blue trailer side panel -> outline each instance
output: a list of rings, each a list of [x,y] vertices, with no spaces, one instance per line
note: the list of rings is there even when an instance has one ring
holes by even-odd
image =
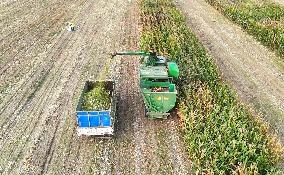
[[[102,126],[111,126],[111,121],[110,112],[108,111],[104,111],[99,113],[100,117],[100,119]]]
[[[78,115],[77,119],[78,119],[79,128],[80,127],[89,127],[89,116],[87,115]]]
[[[112,123],[111,120],[111,116],[110,111],[78,111],[77,114],[77,118],[79,126],[80,127],[110,127]]]
[[[90,115],[90,127],[96,127],[100,126],[100,120],[98,115]]]

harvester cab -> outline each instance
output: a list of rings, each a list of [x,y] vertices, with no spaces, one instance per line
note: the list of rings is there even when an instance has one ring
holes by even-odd
[[[179,70],[177,64],[173,62],[167,62],[166,58],[157,54],[156,52],[117,52],[111,55],[114,56],[119,55],[136,55],[143,56],[142,63],[139,69],[140,88],[143,98],[147,113],[148,118],[153,119],[157,118],[166,119],[169,114],[168,112],[175,107],[177,91],[173,80],[178,78],[179,74]]]

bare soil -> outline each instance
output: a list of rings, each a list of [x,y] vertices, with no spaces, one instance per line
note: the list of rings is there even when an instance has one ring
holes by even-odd
[[[282,0],[273,0],[273,2],[277,3],[283,6],[284,6],[284,1]]]
[[[177,0],[176,2],[183,13],[186,15],[188,24],[197,35],[212,57],[219,67],[222,76],[237,92],[241,100],[252,107],[256,112],[260,113],[261,117],[271,125],[271,127],[280,139],[283,144],[284,142],[284,60],[276,55],[258,42],[251,36],[249,35],[238,26],[234,24],[203,0]]]
[[[110,61],[110,53],[123,50],[138,50],[139,32],[139,11],[137,2],[129,0],[99,1],[75,0],[64,0],[38,1],[34,0],[12,1],[5,0],[0,2],[0,64],[0,174],[7,174],[164,174],[190,174],[190,164],[182,136],[179,132],[177,119],[173,117],[167,120],[148,120],[145,116],[143,100],[139,91],[137,72],[139,65],[138,57],[120,57]],[[104,77],[101,72],[108,63],[112,66],[110,76],[117,82],[118,110],[115,138],[109,139],[102,139],[90,137],[79,138],[76,133],[76,126],[75,109],[80,93],[86,80],[92,80]],[[67,32],[65,26],[68,21],[75,22],[75,32]]]

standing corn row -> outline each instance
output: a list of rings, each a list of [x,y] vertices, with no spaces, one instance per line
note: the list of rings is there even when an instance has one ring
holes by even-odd
[[[181,14],[175,7],[171,0],[142,0],[141,9],[141,17],[143,28],[142,36],[140,42],[142,50],[146,51],[154,47],[158,51],[177,62],[179,65],[181,77],[179,83],[180,104],[179,107],[180,112],[185,118],[185,137],[187,142],[189,155],[194,162],[194,169],[199,173],[231,174],[235,172],[250,174],[257,173],[262,174],[279,172],[275,168],[280,158],[281,146],[278,142],[267,135],[267,127],[262,122],[258,122],[245,107],[238,102],[235,93],[227,86],[222,83],[216,66],[196,37],[187,27],[184,18]]]
[[[248,33],[252,35],[264,45],[276,50],[282,55],[284,55],[284,7],[269,1],[263,1],[261,2],[252,0],[240,1],[234,1],[234,3],[229,0],[207,0],[207,2],[216,7],[225,15],[235,22],[242,26]]]

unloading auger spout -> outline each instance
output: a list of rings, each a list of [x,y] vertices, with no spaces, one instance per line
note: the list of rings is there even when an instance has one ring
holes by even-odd
[[[160,60],[156,52],[116,52],[112,54],[112,57],[119,55],[125,55],[123,56],[130,55],[135,55],[142,56],[148,58],[147,65],[153,65]]]

